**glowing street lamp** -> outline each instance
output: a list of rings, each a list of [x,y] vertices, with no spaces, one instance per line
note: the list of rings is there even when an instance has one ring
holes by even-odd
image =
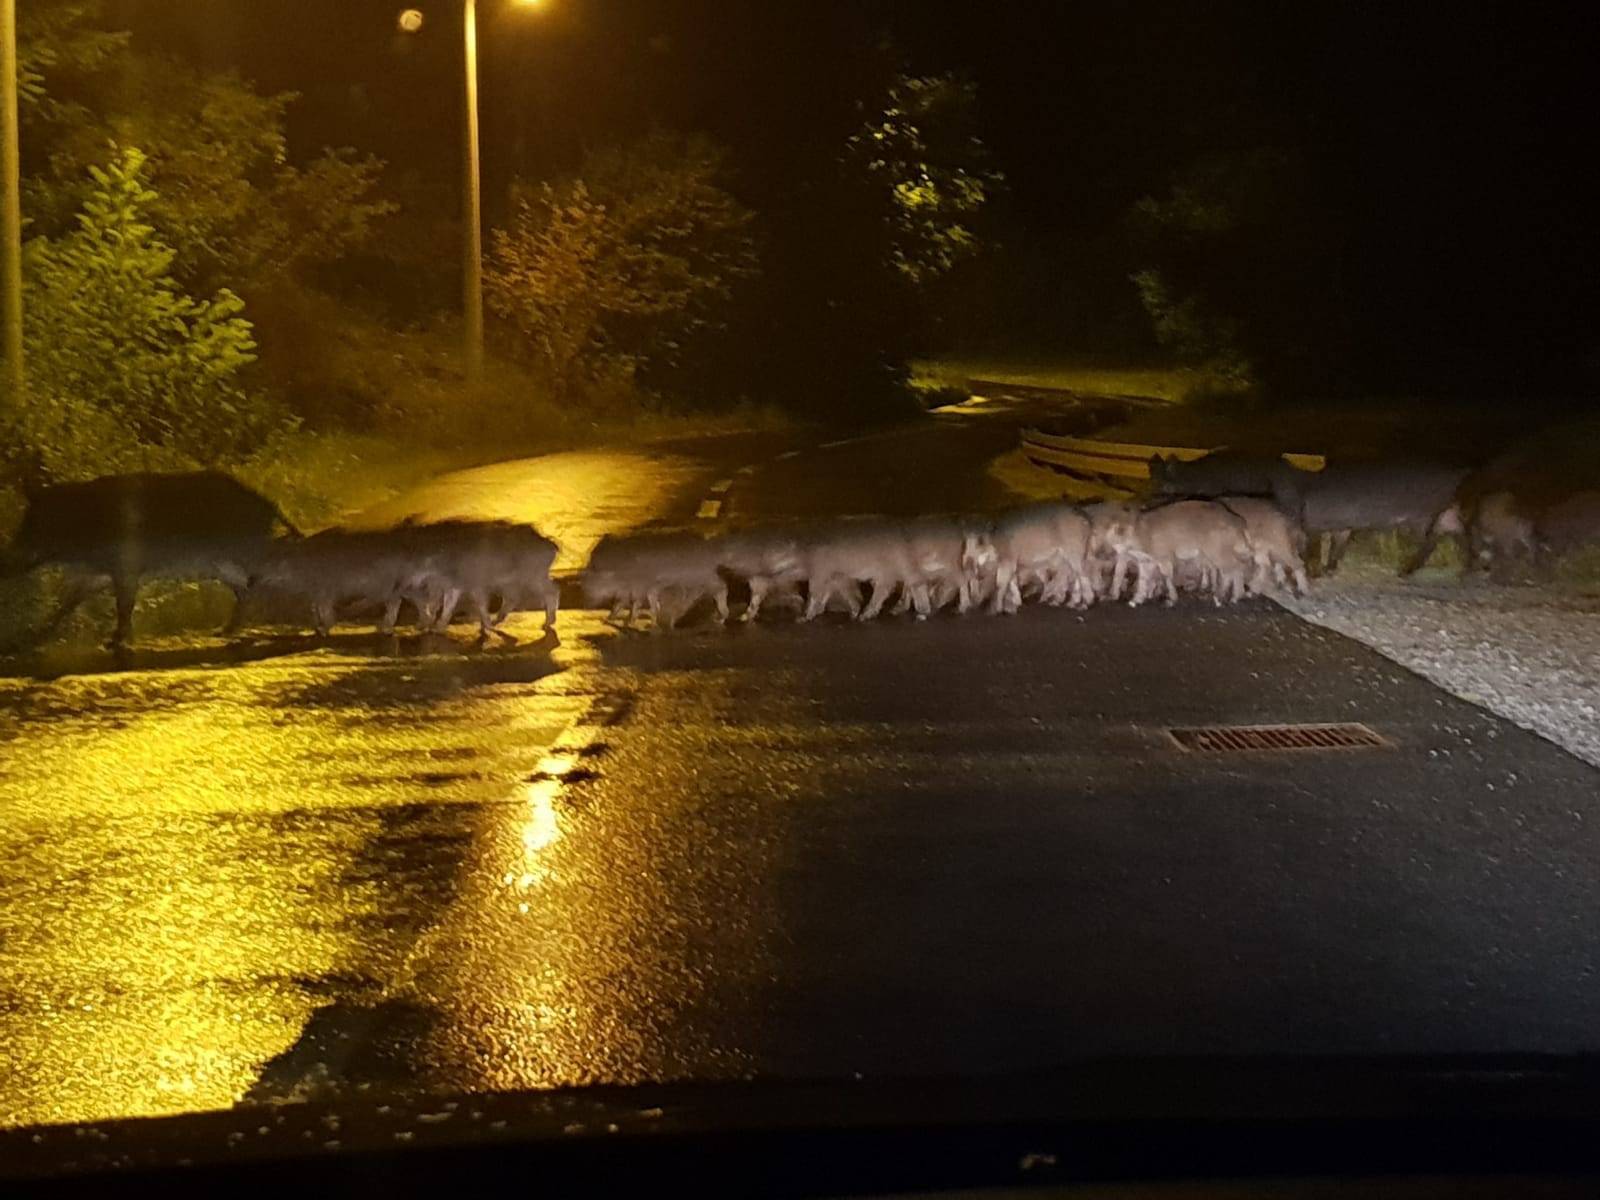
[[[476,0],[464,0],[464,45],[466,88],[466,136],[465,219],[466,225],[464,287],[465,331],[469,382],[475,385],[481,382],[484,357],[484,336],[478,86]],[[541,8],[543,0],[515,0],[520,8]]]
[[[464,0],[465,131],[463,281],[464,327],[468,381],[475,385],[481,381],[484,357],[484,336],[480,167],[477,43],[477,0]],[[399,14],[398,25],[403,32],[415,33],[423,27],[423,14],[417,9],[408,9]],[[541,8],[545,0],[513,0],[520,8]]]

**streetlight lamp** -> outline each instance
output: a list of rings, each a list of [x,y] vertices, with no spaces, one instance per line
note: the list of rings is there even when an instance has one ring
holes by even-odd
[[[481,383],[484,358],[484,328],[477,47],[477,0],[464,0],[464,53],[466,101],[464,206],[464,326],[469,384]],[[521,7],[539,7],[544,0],[516,0]]]
[[[15,0],[0,0],[0,143],[0,171],[3,196],[0,200],[0,257],[4,257],[0,277],[3,301],[0,319],[9,403],[20,406],[25,381],[23,355],[22,316],[20,179],[18,97],[18,77]]]

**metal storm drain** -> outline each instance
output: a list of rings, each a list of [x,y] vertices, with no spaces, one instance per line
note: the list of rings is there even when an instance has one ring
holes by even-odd
[[[1357,723],[1180,727],[1166,729],[1168,734],[1180,748],[1189,751],[1209,753],[1292,750],[1332,750],[1383,747],[1389,743],[1367,726]]]

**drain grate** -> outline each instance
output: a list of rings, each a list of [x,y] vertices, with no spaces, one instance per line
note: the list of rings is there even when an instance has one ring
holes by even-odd
[[[1330,750],[1381,747],[1388,745],[1385,739],[1363,724],[1355,723],[1326,724],[1179,727],[1167,729],[1168,734],[1183,750],[1211,753],[1288,750]]]

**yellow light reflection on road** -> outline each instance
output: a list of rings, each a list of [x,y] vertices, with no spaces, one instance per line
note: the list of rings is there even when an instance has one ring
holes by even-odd
[[[606,531],[636,527],[668,507],[673,497],[690,487],[701,470],[692,460],[666,455],[608,451],[604,452],[568,452],[474,468],[443,475],[348,519],[347,523],[359,528],[383,528],[420,514],[424,519],[499,519],[530,523],[558,543],[557,572],[582,567],[599,539]]]
[[[771,964],[750,914],[770,904],[771,860],[782,840],[707,837],[706,805],[741,805],[753,747],[765,746],[770,733],[716,720],[635,754],[641,730],[668,727],[646,687],[637,696],[626,736],[581,721],[562,734],[535,776],[518,787],[514,802],[488,809],[472,852],[478,862],[426,953],[412,962],[395,998],[440,1013],[419,1053],[429,1064],[430,1078],[446,1090],[494,1091],[677,1078],[693,1072],[742,1073],[747,1062],[738,1034],[707,1015],[708,940],[719,943],[717,990],[753,995],[770,980]],[[589,754],[590,738],[608,742],[604,754]],[[721,697],[713,677],[702,694]]]
[[[546,882],[550,875],[549,868],[543,860],[544,853],[560,839],[562,830],[556,807],[563,779],[578,761],[575,754],[549,755],[540,760],[537,777],[526,786],[526,818],[521,831],[523,854],[522,872],[515,876],[515,886],[521,890],[527,890]],[[530,905],[525,901],[519,905],[520,911],[527,912]]]
[[[167,671],[39,682],[0,679],[0,718],[8,738],[0,794],[0,965],[10,1004],[0,1006],[0,1073],[7,1076],[0,1126],[164,1114],[231,1107],[256,1085],[264,1064],[295,1044],[312,1013],[329,1001],[331,980],[389,981],[414,949],[419,924],[431,922],[453,894],[461,848],[485,805],[501,810],[512,780],[552,780],[525,784],[523,875],[544,870],[539,861],[561,837],[554,780],[575,762],[548,749],[586,703],[559,674],[512,682],[486,657],[483,686],[472,685],[473,663],[387,663],[322,655],[217,671]]]

